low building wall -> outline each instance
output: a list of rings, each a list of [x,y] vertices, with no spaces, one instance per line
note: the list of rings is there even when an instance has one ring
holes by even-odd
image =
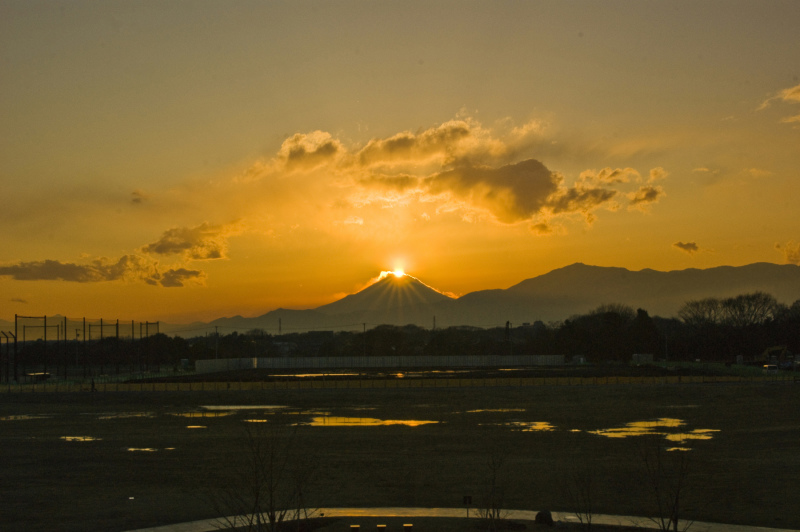
[[[387,356],[365,357],[360,356],[348,357],[302,357],[216,359],[200,360],[195,361],[195,369],[197,373],[206,373],[258,368],[263,369],[338,369],[361,368],[386,368],[390,369],[411,368],[434,368],[446,367],[450,368],[507,367],[550,366],[564,365],[565,359],[563,355],[527,355],[511,356],[482,355],[484,356]]]

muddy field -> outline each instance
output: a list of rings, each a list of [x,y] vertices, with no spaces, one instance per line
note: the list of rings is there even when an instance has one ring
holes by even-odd
[[[743,384],[588,386],[542,386],[523,388],[396,389],[270,391],[248,392],[7,394],[0,397],[0,443],[3,455],[0,470],[0,522],[2,530],[124,530],[220,516],[211,500],[222,479],[230,479],[247,427],[280,423],[292,427],[297,449],[316,465],[304,495],[309,506],[346,507],[397,506],[460,507],[466,494],[478,500],[486,485],[493,457],[503,458],[499,478],[506,508],[571,511],[570,483],[580,477],[593,479],[593,508],[599,514],[650,515],[654,511],[642,474],[642,443],[653,439],[635,435],[644,421],[664,448],[686,456],[691,466],[684,508],[686,517],[700,520],[800,529],[800,513],[795,496],[800,460],[800,388],[792,384],[757,383]]]

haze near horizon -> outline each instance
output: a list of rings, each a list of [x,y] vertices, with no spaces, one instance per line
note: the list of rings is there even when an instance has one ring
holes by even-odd
[[[209,2],[28,2],[0,0],[0,192],[5,201],[0,209],[0,317],[53,314],[182,322],[236,315],[255,316],[279,307],[316,308],[361,290],[378,271],[404,271],[451,295],[505,287],[574,263],[663,271],[765,262],[800,264],[800,241],[794,201],[800,191],[800,55],[796,35],[798,2],[534,2]]]

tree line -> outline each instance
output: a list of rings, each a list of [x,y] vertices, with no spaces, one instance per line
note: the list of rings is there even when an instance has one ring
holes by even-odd
[[[298,356],[354,356],[559,355],[570,358],[583,357],[589,362],[628,362],[634,353],[651,354],[656,359],[681,361],[690,360],[761,363],[769,361],[769,356],[800,352],[800,299],[789,306],[780,303],[771,295],[759,291],[728,298],[710,298],[687,301],[673,318],[651,317],[645,309],[637,309],[621,304],[605,304],[585,314],[575,315],[562,321],[546,323],[540,321],[516,326],[510,323],[494,328],[462,326],[428,329],[414,325],[381,325],[365,331],[351,332],[315,331],[274,335],[255,329],[245,333],[215,334],[190,338],[171,337],[161,333],[137,340],[109,338],[88,343],[74,341],[50,346],[40,341],[24,343],[15,363],[56,373],[106,373],[147,370],[164,366],[177,368],[184,359]],[[12,357],[6,347],[0,370],[10,378]]]

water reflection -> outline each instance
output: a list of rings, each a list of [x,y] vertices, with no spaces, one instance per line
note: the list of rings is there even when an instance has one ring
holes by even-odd
[[[508,421],[510,422],[496,423],[482,423],[481,426],[498,426],[509,427],[513,430],[524,432],[547,432],[556,430],[554,426],[548,422],[538,421],[529,422],[525,421]]]
[[[468,410],[467,413],[493,413],[514,412],[525,412],[525,409],[521,408],[497,408],[495,409],[480,409]]]
[[[687,424],[682,420],[673,418],[660,418],[656,420],[632,422],[620,428],[603,429],[595,431],[588,431],[589,433],[611,438],[624,438],[633,436],[656,435],[662,436],[668,441],[681,444],[689,440],[710,440],[718,429],[696,429],[689,431],[676,431]],[[684,447],[671,447],[669,451],[687,451],[691,449]],[[659,430],[664,428],[670,431]]]
[[[511,422],[507,424],[517,430],[524,432],[543,432],[552,431],[556,428],[548,422]]]
[[[151,412],[126,412],[124,413],[112,413],[100,414],[97,419],[102,420],[135,418],[139,417],[146,418],[150,418],[155,417],[155,413]]]
[[[438,423],[437,421],[421,420],[385,420],[374,418],[346,417],[329,416],[314,417],[310,422],[304,424],[311,426],[377,426],[400,425],[415,427],[421,425]]]
[[[229,411],[252,410],[279,410],[288,408],[288,406],[282,405],[204,405],[199,408],[210,411]]]
[[[269,421],[265,419],[245,419],[244,422],[253,423],[266,423]]]
[[[204,418],[223,417],[231,415],[235,413],[231,411],[212,411],[208,412],[194,412],[174,413],[171,415],[189,418]]]
[[[624,438],[634,436],[640,436],[650,434],[665,434],[660,432],[656,432],[655,429],[661,427],[672,428],[676,428],[685,424],[682,420],[671,418],[660,418],[656,420],[631,422],[620,428],[603,429],[595,431],[588,431],[589,433],[612,438]]]
[[[720,431],[716,429],[698,429],[688,432],[666,434],[665,439],[678,443],[682,443],[687,440],[708,440],[712,439],[712,433]]]
[[[135,448],[131,447],[126,449],[128,450],[126,451],[135,452],[155,452],[158,450],[154,448]]]
[[[63,436],[59,438],[62,440],[71,442],[76,441],[82,442],[97,441],[101,440],[101,438],[94,437],[90,436]]]
[[[206,429],[207,427],[208,426],[196,425],[190,425],[185,428],[190,429]]]
[[[0,417],[0,421],[13,421],[28,420],[43,419],[47,419],[51,417],[46,415],[11,415],[9,416]]]

